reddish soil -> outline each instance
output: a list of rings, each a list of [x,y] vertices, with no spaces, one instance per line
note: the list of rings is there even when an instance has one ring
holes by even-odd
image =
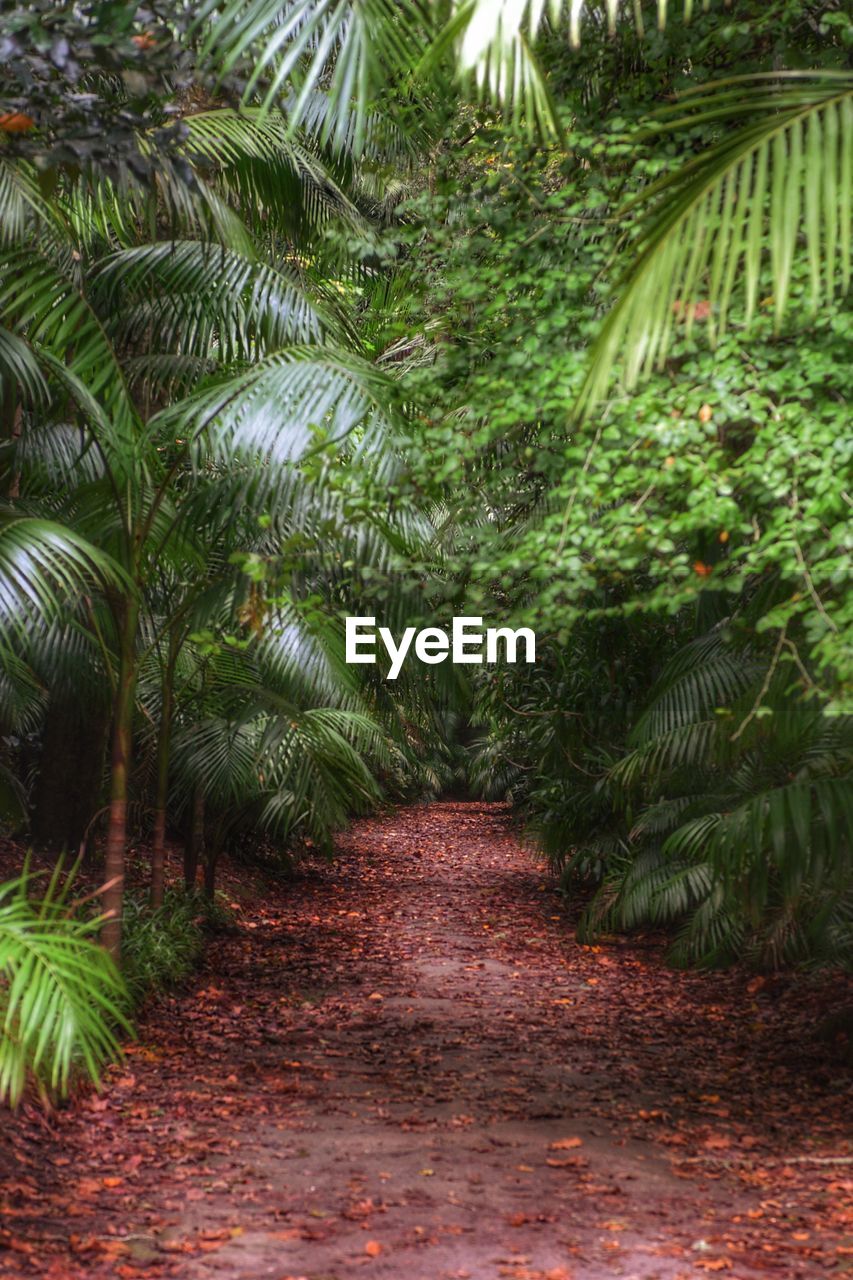
[[[846,999],[836,978],[763,979],[747,974],[684,974],[668,970],[654,941],[580,947],[555,893],[499,805],[437,803],[358,823],[343,841],[336,864],[313,867],[291,888],[271,887],[264,901],[243,912],[239,929],[212,942],[199,977],[188,989],[153,1006],[102,1096],[82,1097],[47,1123],[28,1111],[6,1123],[0,1275],[19,1277],[178,1277],[182,1280],[338,1280],[357,1275],[384,1280],[566,1280],[694,1278],[717,1271],[731,1280],[839,1275],[853,1254],[850,1236],[853,1151],[849,1123],[850,1082],[836,1041],[818,1033],[825,1002]]]

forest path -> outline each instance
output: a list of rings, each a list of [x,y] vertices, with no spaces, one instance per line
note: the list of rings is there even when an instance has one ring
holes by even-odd
[[[188,990],[157,1005],[106,1092],[60,1114],[51,1130],[12,1129],[18,1172],[6,1187],[0,1275],[71,1277],[175,1276],[182,1280],[339,1280],[356,1275],[393,1280],[578,1280],[695,1277],[719,1271],[730,1279],[821,1276],[841,1262],[842,1200],[852,1187],[845,1143],[840,1078],[818,1045],[803,1049],[795,1027],[809,992],[750,982],[748,976],[680,974],[663,967],[656,947],[579,947],[533,857],[522,848],[502,806],[448,802],[413,807],[355,824],[334,867],[316,867],[211,946],[202,972]]]

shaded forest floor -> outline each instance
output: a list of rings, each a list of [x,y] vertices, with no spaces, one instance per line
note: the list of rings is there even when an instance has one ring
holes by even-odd
[[[334,867],[314,866],[291,887],[272,887],[232,933],[215,940],[189,989],[153,1005],[104,1095],[84,1097],[47,1124],[28,1112],[4,1124],[0,1276],[178,1277],[182,1280],[338,1280],[357,1275],[405,1280],[595,1280],[599,1277],[806,1277],[839,1274],[853,1258],[853,1173],[849,1077],[840,1065],[838,1045],[815,1034],[820,1015],[846,999],[834,979],[756,979],[747,974],[682,974],[666,969],[654,941],[580,947],[554,895],[498,805],[437,802],[355,824]]]

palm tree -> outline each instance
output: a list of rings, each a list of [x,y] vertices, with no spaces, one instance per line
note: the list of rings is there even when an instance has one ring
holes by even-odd
[[[619,845],[601,853],[598,873],[603,882],[580,928],[586,938],[605,928],[677,923],[682,929],[673,954],[681,962],[724,963],[745,955],[769,966],[816,959],[831,963],[850,963],[849,831],[851,827],[851,718],[826,716],[814,695],[813,681],[784,630],[772,649],[751,629],[772,594],[782,595],[782,588],[769,582],[737,611],[682,648],[666,666],[630,736],[630,750],[611,766],[601,788],[618,810],[634,813]],[[595,835],[580,845],[568,869],[588,865]]]
[[[313,300],[292,266],[293,248],[258,245],[221,195],[239,168],[240,182],[256,191],[263,166],[293,169],[295,149],[266,123],[260,131],[224,112],[217,128],[209,115],[194,135],[208,164],[215,139],[226,157],[212,185],[196,183],[182,204],[180,188],[168,187],[172,213],[182,214],[190,232],[218,231],[219,243],[200,237],[138,243],[146,203],[133,188],[123,200],[109,182],[74,188],[46,203],[27,164],[4,165],[6,283],[0,294],[5,382],[17,404],[12,466],[20,508],[53,516],[69,532],[64,551],[110,563],[113,576],[103,594],[110,625],[98,628],[90,599],[67,592],[67,615],[79,626],[95,625],[112,689],[112,731],[104,941],[118,957],[135,693],[140,667],[152,647],[162,654],[163,687],[157,781],[154,898],[161,897],[163,836],[173,675],[201,601],[220,582],[227,583],[233,615],[247,584],[229,563],[230,554],[258,545],[259,517],[318,523],[323,513],[323,491],[300,480],[299,459],[351,453],[355,465],[373,467],[386,451],[390,420],[387,380],[339,343],[347,334],[333,309]],[[329,214],[319,195],[309,201],[315,220]],[[259,154],[251,153],[246,137],[264,140]],[[320,186],[316,164],[303,187]],[[235,160],[236,138],[245,145],[242,157]]]
[[[69,902],[73,873],[62,880],[59,863],[47,885],[25,865],[21,876],[0,886],[0,1102],[16,1106],[32,1080],[43,1101],[66,1094],[79,1067],[97,1084],[102,1065],[120,1055],[118,1032],[129,1032],[126,989],[111,959],[94,938],[102,921],[80,913],[84,902]],[[58,524],[3,508],[0,518],[0,662],[3,674],[2,714],[5,727],[26,730],[40,711],[41,686],[32,679],[22,656],[36,628],[48,628],[64,615],[66,596],[112,588],[122,581],[120,570],[107,556]],[[33,901],[33,890],[41,889],[40,901]]]

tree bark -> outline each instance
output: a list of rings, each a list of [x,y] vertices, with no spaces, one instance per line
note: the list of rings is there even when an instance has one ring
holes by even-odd
[[[217,853],[213,850],[209,850],[206,855],[204,866],[204,893],[206,898],[212,902],[215,897],[215,890],[216,868],[218,857]]]
[[[12,380],[8,386],[0,408],[2,415],[2,438],[15,445],[21,437],[23,424],[23,408],[19,398],[19,385]],[[4,493],[6,498],[11,501],[18,498],[20,494],[20,472],[15,469],[14,459],[10,464],[8,475],[4,477]]]
[[[162,700],[157,752],[157,774],[151,874],[151,907],[156,909],[163,905],[165,881],[165,839],[168,793],[169,756],[173,697],[174,672],[177,646],[175,636],[170,632],[167,662],[163,677]]]
[[[215,894],[216,867],[223,843],[223,833],[221,829],[221,824],[217,823],[212,836],[206,846],[204,862],[204,894],[208,901],[213,902]]]
[[[128,785],[132,745],[132,732],[136,670],[135,644],[138,619],[138,606],[135,600],[129,599],[124,603],[120,634],[120,657],[118,681],[114,700],[110,790],[110,802],[105,863],[105,885],[101,896],[103,910],[106,918],[101,931],[101,943],[120,964],[127,825]]]
[[[204,819],[205,805],[204,794],[200,786],[196,786],[193,793],[189,835],[185,844],[184,857],[184,875],[186,890],[191,892],[195,889],[199,862],[204,850]]]

